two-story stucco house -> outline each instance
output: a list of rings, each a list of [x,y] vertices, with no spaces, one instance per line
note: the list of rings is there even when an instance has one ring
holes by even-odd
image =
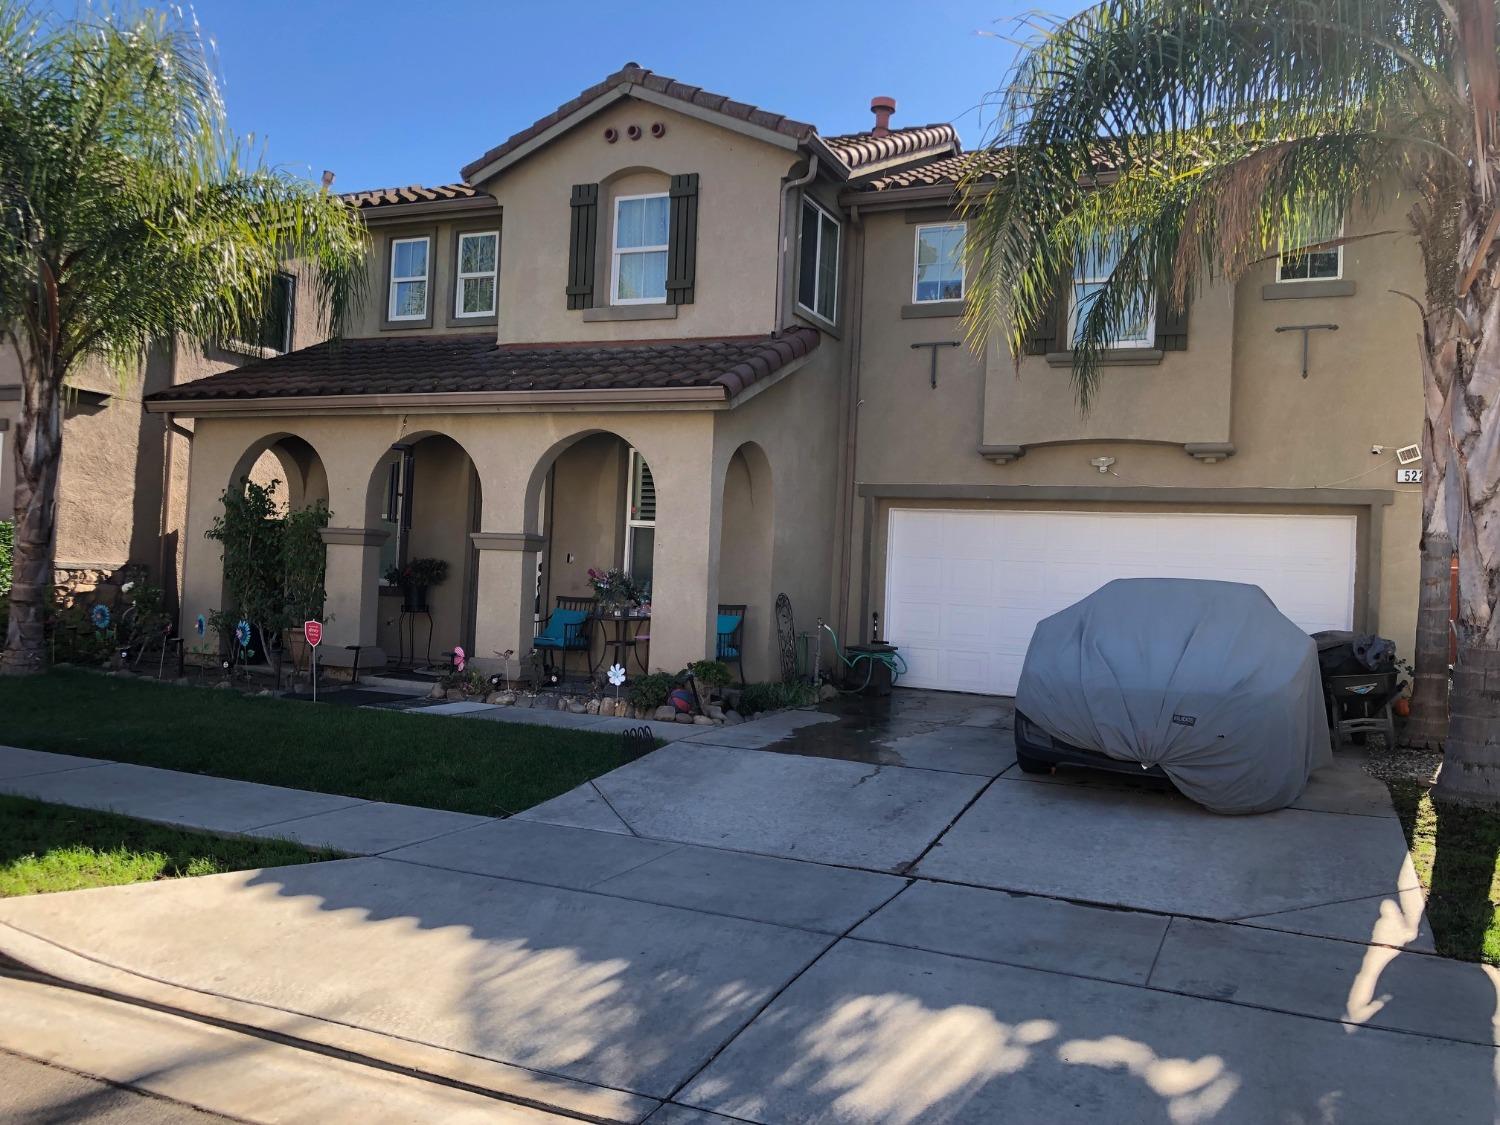
[[[1241,283],[1208,288],[1184,314],[1160,310],[1115,349],[1092,412],[1079,414],[1068,375],[1071,322],[1105,262],[1074,276],[1019,366],[995,346],[978,355],[961,345],[964,223],[954,191],[965,157],[951,126],[890,127],[891,102],[877,98],[870,131],[838,136],[629,65],[463,167],[463,183],[352,194],[370,230],[370,303],[353,334],[150,395],[147,407],[194,427],[185,541],[184,621],[224,601],[218,547],[203,538],[223,490],[267,456],[277,459],[294,501],[328,500],[328,649],[360,644],[362,667],[427,646],[427,621],[410,622],[380,575],[399,559],[442,557],[451,576],[432,592],[432,653],[460,644],[480,659],[528,649],[538,618],[561,597],[588,594],[587,570],[621,565],[650,584],[649,665],[671,670],[715,652],[719,605],[744,605],[746,677],[775,675],[775,596],[789,593],[803,629],[822,616],[847,639],[865,636],[872,613],[907,657],[913,686],[1010,693],[1034,622],[1117,575],[1168,574],[1257,581],[1304,628],[1379,628],[1409,648],[1415,613],[1419,498],[1373,450],[1413,441],[1421,419],[1412,312],[1390,289],[1411,288],[1418,267],[1410,243],[1392,233],[1267,263]],[[1401,226],[1372,216],[1369,231]]]

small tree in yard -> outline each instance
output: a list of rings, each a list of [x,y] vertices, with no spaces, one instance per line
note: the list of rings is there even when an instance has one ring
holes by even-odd
[[[365,236],[357,215],[325,190],[251,159],[228,129],[214,71],[199,39],[179,12],[89,16],[66,24],[34,13],[16,0],[0,0],[0,338],[15,350],[22,371],[22,411],[12,439],[16,471],[13,583],[1,673],[38,672],[45,664],[44,618],[52,569],[64,378],[86,358],[97,358],[124,372],[138,366],[145,349],[157,342],[203,343],[254,338],[271,302],[273,279],[285,260],[298,258],[314,272],[318,309],[336,336],[361,300]]]
[[[1108,342],[1141,321],[1154,300],[1181,309],[1207,278],[1233,281],[1286,246],[1316,248],[1347,211],[1398,201],[1426,269],[1422,292],[1389,297],[1413,301],[1421,312],[1413,353],[1425,399],[1422,593],[1412,733],[1422,742],[1447,742],[1436,796],[1488,804],[1500,802],[1500,508],[1500,96],[1496,0],[1108,0],[1038,29],[1010,76],[999,135],[965,180],[975,210],[966,254],[979,277],[967,314],[973,338],[1002,333],[1016,356],[1050,309],[1056,284],[1082,260],[1115,260],[1113,275],[1079,311],[1073,363],[1074,385],[1085,408]],[[1450,701],[1447,697],[1447,574],[1455,545],[1460,568],[1459,658]]]

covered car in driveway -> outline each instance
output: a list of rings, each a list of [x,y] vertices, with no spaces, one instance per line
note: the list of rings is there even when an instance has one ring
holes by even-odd
[[[1038,623],[1029,646],[1016,694],[1016,751],[1023,767],[1044,768],[1054,764],[1122,764],[1131,771],[1160,771],[1187,797],[1219,813],[1242,814],[1282,808],[1300,796],[1312,771],[1332,760],[1315,641],[1284,616],[1258,586],[1196,579],[1116,579],[1074,605]]]

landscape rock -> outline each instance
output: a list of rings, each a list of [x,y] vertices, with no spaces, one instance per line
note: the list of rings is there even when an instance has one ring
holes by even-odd
[[[232,689],[232,683],[228,680],[221,680],[214,686],[218,689]]]
[[[259,697],[270,697],[276,694],[271,688],[263,688],[255,694]]]
[[[676,709],[669,705],[663,705],[656,708],[653,717],[655,721],[670,722],[675,720],[678,716]]]
[[[830,702],[838,698],[838,691],[831,683],[825,683],[820,686],[818,693],[818,698],[820,702]]]
[[[673,720],[678,723],[690,725],[694,723],[694,717],[684,713],[676,713]]]
[[[601,716],[608,717],[616,716],[616,701],[609,698],[605,698],[598,701],[599,705],[597,713]]]
[[[588,713],[587,705],[576,701],[568,704],[567,709],[569,713],[576,714],[584,714]]]
[[[584,706],[585,713],[593,715],[601,714],[601,705],[602,701],[597,699],[590,699]]]
[[[732,710],[726,710],[723,715],[723,720],[725,725],[737,725],[742,723],[746,720],[736,711]]]
[[[447,699],[453,701],[462,701],[465,697],[464,693],[461,689],[455,688],[445,690],[444,694]]]
[[[706,715],[697,715],[692,718],[692,722],[696,725],[704,725],[709,726],[716,725],[714,720],[710,717]]]
[[[516,696],[514,701],[514,705],[520,708],[527,709],[533,708],[535,703],[535,696],[528,694],[521,694]]]
[[[441,684],[434,684],[428,693],[427,698],[433,700],[445,698],[446,692]]]
[[[705,707],[704,713],[707,717],[717,722],[722,722],[725,716],[725,712],[723,708],[716,704],[710,704]]]

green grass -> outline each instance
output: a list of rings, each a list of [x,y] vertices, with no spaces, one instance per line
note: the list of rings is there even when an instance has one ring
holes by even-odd
[[[0,743],[356,797],[487,815],[514,813],[557,795],[622,763],[617,736],[509,723],[416,715],[246,696],[231,691],[168,685],[63,669],[30,678],[0,678]]]
[[[1395,781],[1388,783],[1419,878],[1428,895],[1427,917],[1438,952],[1449,957],[1500,964],[1500,850],[1500,813],[1433,802],[1426,787],[1413,781]]]
[[[108,886],[339,858],[339,852],[311,850],[285,841],[219,837],[158,825],[115,814],[49,804],[25,798],[0,795],[0,897]]]

